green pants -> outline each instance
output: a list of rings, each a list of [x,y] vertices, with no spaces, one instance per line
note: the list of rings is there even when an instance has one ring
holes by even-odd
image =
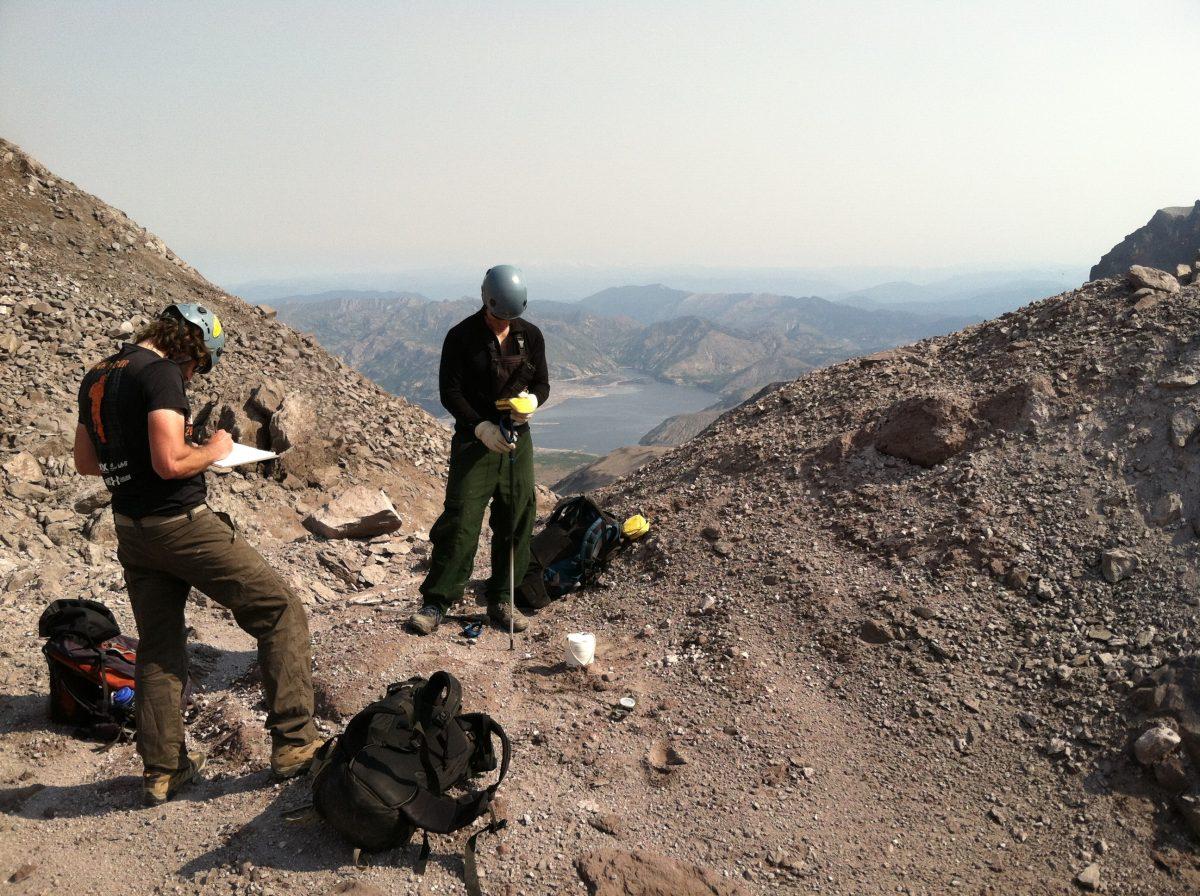
[[[420,589],[425,603],[438,606],[444,613],[461,598],[472,572],[485,509],[491,501],[490,526],[492,532],[491,555],[491,573],[486,590],[488,603],[507,602],[509,598],[509,526],[515,524],[514,581],[520,584],[528,565],[530,541],[536,514],[532,440],[527,430],[520,437],[512,455],[491,452],[473,435],[456,434],[452,441],[444,510],[430,532],[432,553],[429,571]]]
[[[257,639],[259,664],[268,711],[266,722],[275,746],[304,744],[318,736],[312,720],[314,702],[311,680],[311,641],[305,613],[299,598],[235,530],[226,515],[208,511],[185,520],[156,527],[117,526],[119,560],[122,566],[139,635],[135,678],[137,746],[147,772],[172,772],[186,764],[184,728],[180,709],[182,692],[188,673],[184,603],[192,586],[232,611],[238,626]]]

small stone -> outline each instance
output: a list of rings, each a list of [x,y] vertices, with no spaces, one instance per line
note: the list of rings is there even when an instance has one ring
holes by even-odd
[[[1018,592],[1023,592],[1027,591],[1031,577],[1029,571],[1021,567],[1014,567],[1006,577],[1006,581],[1009,587]]]
[[[8,876],[8,883],[13,884],[20,883],[30,878],[38,866],[33,864],[27,863],[21,865]]]
[[[732,555],[734,551],[733,545],[727,541],[719,540],[713,543],[713,551],[718,555],[722,557],[728,557]]]
[[[1153,523],[1159,526],[1169,526],[1177,523],[1183,518],[1183,504],[1181,496],[1177,493],[1167,493],[1156,500],[1153,506],[1151,516]]]
[[[624,825],[622,817],[616,813],[606,813],[602,814],[594,815],[589,818],[589,823],[592,827],[601,832],[614,837],[620,837],[624,831]]]
[[[861,626],[859,632],[860,639],[868,643],[877,644],[884,644],[895,640],[895,635],[887,623],[881,620],[870,619],[864,622]]]
[[[1162,760],[1172,753],[1181,742],[1181,737],[1177,732],[1163,725],[1159,725],[1149,729],[1138,738],[1134,745],[1134,752],[1137,759],[1143,765],[1150,766]]]
[[[43,478],[43,473],[39,462],[32,454],[23,451],[16,454],[3,463],[0,467],[11,478],[19,481],[30,482],[40,482]]]
[[[1195,411],[1188,407],[1177,410],[1171,417],[1170,426],[1172,443],[1177,447],[1182,448],[1186,446],[1200,425],[1200,418]]]
[[[371,564],[364,567],[360,572],[360,576],[365,583],[370,587],[374,587],[382,584],[386,581],[388,573],[387,567],[381,564]]]
[[[1101,869],[1098,863],[1091,863],[1078,873],[1075,880],[1077,884],[1085,890],[1093,891],[1099,889]]]
[[[1158,387],[1165,390],[1184,390],[1193,388],[1200,383],[1200,378],[1193,374],[1178,374],[1163,378],[1157,382]]]
[[[1120,548],[1113,548],[1103,553],[1101,561],[1101,571],[1105,580],[1114,584],[1123,580],[1136,571],[1139,565],[1139,559],[1137,555],[1127,550]]]

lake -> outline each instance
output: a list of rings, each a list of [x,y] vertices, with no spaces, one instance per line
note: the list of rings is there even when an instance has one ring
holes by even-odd
[[[602,455],[622,446],[637,444],[640,438],[668,417],[700,410],[718,402],[720,395],[696,388],[660,382],[634,370],[623,370],[616,374],[569,380],[551,381],[551,401],[530,420],[535,447],[567,449]]]

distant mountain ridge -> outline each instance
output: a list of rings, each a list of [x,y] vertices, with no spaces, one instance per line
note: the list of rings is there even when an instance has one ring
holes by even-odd
[[[313,304],[326,301],[337,300],[376,300],[413,299],[423,301],[429,301],[428,297],[416,292],[373,290],[330,290],[328,291],[284,296],[274,300],[278,303],[299,304]]]
[[[791,296],[757,292],[695,293],[656,283],[607,288],[573,304],[534,299],[528,317],[545,331],[552,379],[570,379],[611,373],[628,367],[666,382],[703,388],[724,395],[747,393],[769,382],[795,378],[811,369],[957,329],[982,318],[957,312],[952,302],[925,312],[876,301],[864,306],[812,296]],[[409,292],[364,295],[362,291],[343,291],[276,302],[282,319],[313,334],[324,345],[388,389],[440,414],[436,378],[441,345],[446,330],[478,308],[476,300],[433,301]],[[690,430],[694,423],[674,427],[675,431]]]

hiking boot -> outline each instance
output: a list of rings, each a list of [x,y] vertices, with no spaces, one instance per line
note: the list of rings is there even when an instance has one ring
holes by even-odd
[[[506,632],[510,630],[510,608],[507,602],[488,603],[487,615],[496,626]],[[512,631],[517,632],[525,631],[528,627],[528,619],[519,612],[512,616]]]
[[[171,773],[151,772],[143,772],[143,801],[146,806],[159,806],[173,797],[181,787],[197,779],[200,771],[206,766],[206,755],[201,752],[188,753],[186,767]]]
[[[430,634],[436,630],[442,621],[444,614],[437,606],[426,604],[409,618],[408,623],[411,630],[422,636]]]
[[[288,778],[303,774],[309,770],[316,754],[325,742],[320,739],[315,739],[302,745],[285,744],[274,748],[271,757],[271,766],[273,774],[278,778]]]

